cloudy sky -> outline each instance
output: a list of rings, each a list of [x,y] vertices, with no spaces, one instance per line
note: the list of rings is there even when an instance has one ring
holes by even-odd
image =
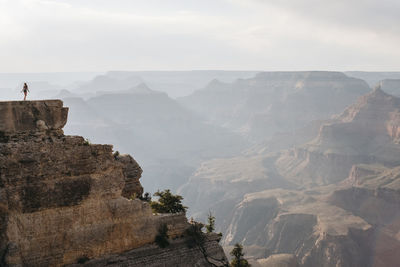
[[[84,71],[129,70],[180,70],[203,69],[253,70],[347,70],[400,71],[400,0],[168,0],[0,0],[0,72]]]

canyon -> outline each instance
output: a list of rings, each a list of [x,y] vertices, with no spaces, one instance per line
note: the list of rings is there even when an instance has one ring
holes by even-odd
[[[309,140],[281,150],[262,149],[262,143],[235,158],[215,159],[204,163],[178,191],[183,195],[192,197],[186,201],[192,208],[192,217],[202,217],[211,209],[219,222],[217,230],[223,232],[223,244],[227,250],[237,242],[242,243],[254,266],[267,266],[268,261],[277,264],[286,262],[292,264],[285,266],[396,266],[400,260],[398,253],[400,246],[400,187],[399,157],[400,149],[398,138],[400,99],[386,93],[379,86],[371,92],[361,97],[339,114],[318,123],[318,130],[304,131],[308,135],[314,131],[314,138],[304,137],[298,140]]]
[[[246,257],[254,267],[285,266],[289,267],[318,266],[397,266],[400,237],[400,165],[398,161],[400,150],[400,107],[398,77],[391,73],[316,72],[266,72],[232,81],[233,73],[218,77],[190,95],[173,99],[165,93],[151,89],[155,84],[168,83],[168,77],[184,73],[154,75],[154,85],[136,73],[113,71],[82,85],[82,92],[61,90],[57,95],[70,107],[69,111],[58,101],[1,102],[0,131],[1,160],[0,171],[1,183],[0,188],[1,214],[0,248],[2,263],[23,265],[35,258],[47,265],[53,257],[64,265],[78,266],[83,260],[87,266],[157,266],[161,262],[176,265],[226,264],[226,260],[216,235],[208,235],[205,245],[209,254],[223,261],[212,262],[214,257],[205,258],[199,250],[187,247],[181,236],[188,224],[184,215],[158,215],[152,213],[148,203],[132,197],[139,196],[145,191],[169,188],[184,196],[184,204],[189,207],[188,216],[204,222],[210,210],[216,218],[216,231],[223,233],[221,243],[227,255],[236,242],[243,244]],[[167,224],[172,238],[170,247],[162,249],[152,243],[159,227],[163,223]],[[38,244],[43,244],[43,251],[26,249],[31,239]],[[88,216],[87,221],[69,221],[70,217]],[[198,74],[190,73],[186,81],[200,80]],[[146,238],[139,234],[145,228]],[[52,256],[43,256],[47,249]],[[115,145],[96,145],[91,142]],[[379,84],[374,90],[368,86]]]

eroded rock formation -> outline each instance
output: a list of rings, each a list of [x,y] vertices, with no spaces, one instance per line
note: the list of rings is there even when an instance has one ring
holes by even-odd
[[[68,108],[64,107],[61,100],[48,100],[46,101],[24,101],[0,102],[0,130],[4,135],[8,133],[12,135],[12,134],[24,132],[34,132],[48,130],[56,131],[57,130],[61,130],[67,122]]]
[[[260,72],[254,78],[240,79],[232,83],[223,83],[214,80],[206,87],[180,99],[181,104],[209,118],[211,122],[228,128],[243,135],[253,141],[259,142],[277,133],[286,132],[292,132],[296,129],[304,126],[314,120],[326,118],[341,111],[360,96],[368,92],[370,88],[363,80],[351,78],[340,72],[312,71],[302,71],[298,72]]]
[[[270,263],[274,266],[285,266],[293,257],[300,266],[386,266],[397,266],[400,261],[400,172],[400,149],[398,138],[400,99],[389,95],[378,88],[361,98],[339,115],[320,123],[321,127],[313,140],[280,152],[269,152],[259,147],[240,157],[206,162],[192,176],[189,183],[181,188],[181,192],[184,196],[188,194],[192,196],[190,205],[196,207],[194,216],[202,212],[201,203],[211,200],[215,203],[214,210],[219,214],[223,209],[225,218],[217,218],[219,230],[225,230],[223,244],[229,246],[237,242],[242,243],[248,256],[258,267]],[[226,205],[227,198],[234,205]],[[201,192],[211,187],[204,196]]]
[[[161,224],[167,224],[169,238],[180,238],[188,226],[187,218],[182,214],[170,215],[154,215],[148,203],[137,199],[130,199],[126,197],[141,196],[143,189],[139,181],[142,171],[134,159],[128,155],[113,155],[112,145],[95,145],[78,136],[64,136],[62,129],[66,122],[68,109],[58,100],[49,101],[0,102],[0,250],[0,266],[60,266],[77,263],[81,259],[93,259],[109,257],[152,244]],[[178,266],[186,260],[203,262],[204,256],[199,249],[185,253],[180,250],[171,249],[164,253],[171,259],[180,251],[180,260]],[[224,262],[225,256],[215,239],[209,239],[205,245],[214,248],[209,251],[211,256]],[[139,266],[135,260],[131,259],[123,266]],[[123,261],[124,257],[118,260]]]
[[[389,95],[378,88],[362,97],[354,104],[346,108],[344,112],[333,119],[322,124],[318,135],[313,141],[286,152],[277,161],[277,167],[282,175],[299,184],[308,186],[317,185],[323,185],[340,182],[347,177],[353,165],[358,164],[380,164],[390,167],[397,166],[400,155],[399,135],[400,119],[400,98]]]

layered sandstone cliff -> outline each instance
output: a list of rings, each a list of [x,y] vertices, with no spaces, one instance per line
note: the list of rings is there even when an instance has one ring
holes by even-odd
[[[320,130],[312,141],[296,146],[289,150],[274,153],[259,148],[240,157],[206,162],[192,176],[189,183],[181,188],[181,194],[191,196],[190,205],[195,208],[195,215],[208,211],[201,204],[211,200],[214,204],[214,212],[225,217],[217,218],[219,230],[225,230],[223,244],[228,247],[237,242],[242,243],[248,256],[255,266],[296,266],[374,266],[397,266],[400,261],[400,172],[400,149],[397,132],[399,121],[400,99],[385,93],[378,88],[361,98],[342,113],[332,119],[322,122]],[[207,187],[207,195],[202,193]]]
[[[184,262],[205,262],[204,266],[211,265],[201,250],[185,251],[182,242],[166,252],[151,247],[160,225],[167,224],[169,238],[181,238],[189,225],[184,214],[166,215],[154,215],[148,203],[131,197],[141,195],[143,191],[139,181],[142,171],[134,159],[128,155],[118,156],[113,154],[112,145],[93,145],[80,136],[65,136],[61,128],[66,124],[68,111],[60,100],[35,101],[0,102],[0,266],[60,266],[77,263],[83,259],[98,259],[116,256],[144,246],[150,246],[151,255],[165,252],[170,263],[177,266],[187,266]],[[225,263],[225,256],[216,239],[208,238],[205,247],[211,248],[206,256],[219,260],[219,264]],[[136,260],[130,259],[123,266],[141,266]],[[175,253],[179,253],[179,261],[173,261]],[[165,263],[155,261],[153,265],[159,266]],[[146,255],[138,252],[146,261]],[[124,261],[124,256],[118,260]],[[160,261],[166,258],[159,257]]]
[[[393,167],[397,165],[400,154],[399,134],[400,122],[400,99],[385,93],[377,87],[374,91],[360,98],[357,102],[345,109],[343,113],[328,121],[321,126],[318,136],[310,142],[283,153],[277,163],[280,174],[299,184],[309,186],[336,183],[345,180],[354,164],[381,164],[388,167]]]

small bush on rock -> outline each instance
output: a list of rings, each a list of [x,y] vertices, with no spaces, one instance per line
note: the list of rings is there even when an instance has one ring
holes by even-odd
[[[204,224],[203,224],[199,222],[193,221],[190,225],[185,231],[185,236],[187,236],[187,240],[186,243],[189,248],[193,248],[195,245],[202,246],[203,246],[205,239],[205,235],[203,231]]]
[[[181,196],[172,194],[169,189],[162,191],[158,191],[153,195],[159,197],[157,201],[151,201],[150,204],[153,211],[153,212],[158,213],[173,213],[186,212],[187,207],[183,206],[182,203],[183,197]]]
[[[83,145],[88,146],[91,144],[90,140],[87,138],[85,138],[83,144]]]
[[[209,211],[208,217],[207,219],[207,223],[205,227],[206,227],[207,233],[212,233],[215,229],[215,216],[212,215],[211,211]]]
[[[115,151],[113,154],[114,159],[117,160],[118,160],[119,156],[120,156],[120,152],[119,151]]]
[[[230,265],[232,267],[249,267],[251,266],[246,259],[243,258],[244,254],[243,251],[243,247],[241,244],[237,243],[236,243],[233,249],[230,253],[230,255],[234,257],[231,262]]]
[[[155,242],[160,248],[164,248],[168,246],[169,245],[168,236],[168,228],[166,224],[162,224],[159,228],[158,231],[158,233],[155,238]]]
[[[144,195],[139,197],[140,200],[148,202],[151,202],[151,194],[149,192],[145,192],[147,193],[144,193]]]

